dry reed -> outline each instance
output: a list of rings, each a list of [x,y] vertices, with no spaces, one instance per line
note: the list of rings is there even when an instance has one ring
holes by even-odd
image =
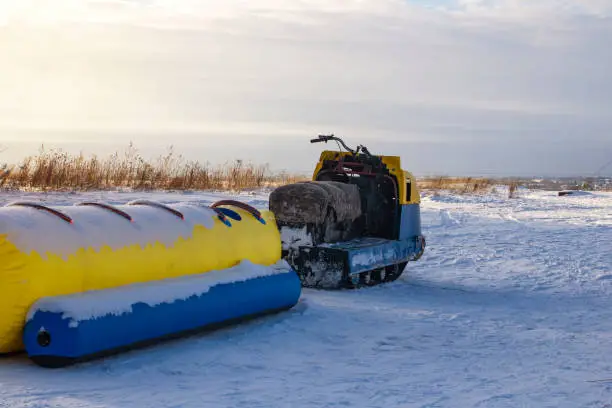
[[[489,191],[492,186],[491,180],[484,178],[462,177],[450,177],[441,176],[437,177],[422,178],[418,180],[419,189],[426,190],[439,191],[443,190],[459,194],[478,193]]]
[[[131,143],[123,154],[115,153],[106,158],[100,158],[95,155],[87,157],[82,154],[75,155],[59,150],[45,150],[43,146],[38,155],[27,157],[17,165],[0,167],[0,187],[6,189],[54,191],[78,191],[120,189],[145,190],[239,190],[268,187],[299,180],[304,180],[305,176],[283,173],[273,174],[267,165],[257,165],[240,160],[215,166],[185,159],[171,148],[167,153],[152,161],[144,159]]]
[[[167,153],[152,161],[144,159],[132,143],[122,154],[117,152],[103,159],[95,155],[87,157],[82,154],[74,155],[61,150],[46,150],[42,146],[38,155],[27,157],[15,166],[0,165],[0,189],[46,191],[85,191],[119,189],[144,190],[225,190],[235,191],[276,186],[307,180],[309,176],[284,172],[273,173],[267,165],[258,165],[238,160],[216,166],[188,160],[170,148]],[[439,176],[419,179],[417,184],[421,190],[437,192],[443,190],[459,194],[477,194],[490,191],[499,182],[484,178]],[[518,186],[516,182],[508,181],[509,198],[515,197]]]
[[[517,180],[507,180],[503,179],[493,180],[488,178],[466,177],[453,177],[440,176],[423,178],[418,180],[419,189],[431,192],[435,194],[441,191],[445,191],[456,194],[480,194],[492,192],[496,185],[506,185],[508,188],[508,198],[516,198],[520,184]]]

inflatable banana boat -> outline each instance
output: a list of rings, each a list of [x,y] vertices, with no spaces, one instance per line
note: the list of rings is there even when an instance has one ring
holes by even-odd
[[[207,293],[212,293],[211,284],[225,285],[225,295],[217,299],[226,302],[230,298],[239,301],[245,288],[225,279],[223,272],[244,263],[257,265],[259,273],[248,272],[240,279],[241,272],[233,271],[235,279],[246,281],[278,274],[277,266],[281,260],[281,240],[273,215],[270,211],[260,211],[237,201],[220,201],[209,207],[189,204],[167,205],[150,201],[140,200],[117,206],[94,202],[85,202],[70,206],[52,207],[32,202],[15,202],[0,208],[0,354],[24,350],[24,330],[27,322],[31,325],[25,336],[33,330],[36,347],[40,348],[46,337],[35,335],[45,329],[30,323],[45,310],[40,305],[53,304],[53,299],[64,299],[67,295],[72,301],[59,303],[86,308],[103,298],[109,312],[95,318],[112,316],[114,298],[99,293],[107,289],[127,287],[133,305],[139,302],[139,290],[165,292],[163,283],[186,277],[200,277],[214,271],[201,290],[181,299],[201,298]],[[276,294],[287,293],[284,286],[275,291],[273,281],[269,281],[271,290],[257,290],[249,295],[254,302],[221,318],[186,322],[180,329],[188,330],[211,322],[266,312],[270,309],[291,308],[299,299],[299,280],[291,270],[286,270],[292,295],[279,303],[258,301],[262,296],[272,300]],[[206,301],[194,302],[189,310],[195,313],[198,307],[208,308],[206,314],[214,314],[215,302]],[[141,289],[134,284],[156,283],[155,289]],[[150,334],[160,335],[169,334],[174,328],[170,327],[164,332]],[[136,336],[129,340],[147,340],[146,336]],[[131,308],[128,318],[138,319]],[[55,341],[52,333],[46,333],[51,342]],[[197,288],[198,280],[188,283]],[[63,310],[65,321],[67,317],[68,310]],[[267,285],[259,279],[257,285]],[[121,346],[121,340],[111,346]]]

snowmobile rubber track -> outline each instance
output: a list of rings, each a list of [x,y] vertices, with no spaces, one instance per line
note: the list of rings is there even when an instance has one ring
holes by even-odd
[[[356,275],[352,275],[345,279],[339,283],[340,287],[347,289],[357,289],[365,287],[372,287],[395,281],[401,277],[407,265],[407,261],[402,263],[391,265],[373,270],[360,273]]]
[[[283,256],[300,276],[303,287],[333,289],[369,287],[397,280],[402,274],[408,262],[416,257],[421,249],[417,240],[388,240],[379,238],[365,237],[343,242],[327,243],[315,246],[305,245],[288,246]]]
[[[307,257],[296,255],[292,256],[288,254],[285,258],[288,262],[297,272],[303,287],[309,288],[333,290],[346,289],[356,289],[366,287],[371,287],[395,281],[402,275],[409,261],[401,262],[357,273],[350,273],[343,254],[325,251],[318,252],[318,248],[313,248],[316,257]]]

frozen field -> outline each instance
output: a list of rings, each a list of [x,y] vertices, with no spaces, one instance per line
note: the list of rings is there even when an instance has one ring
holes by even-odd
[[[410,264],[401,280],[389,285],[355,291],[331,292],[305,290],[298,306],[291,311],[236,327],[54,372],[34,366],[23,355],[0,359],[0,407],[85,407],[89,408],[160,407],[385,407],[612,407],[612,382],[598,381],[612,378],[612,193],[562,197],[546,192],[522,192],[518,199],[507,200],[502,192],[485,196],[423,195],[422,214],[428,248],[419,263]],[[117,203],[143,197],[168,202],[186,201],[213,202],[222,196],[213,194],[161,194],[99,193],[83,195],[0,195],[0,205],[19,198],[42,199],[51,204],[71,203],[85,198]],[[239,196],[241,200],[266,208],[266,193]]]

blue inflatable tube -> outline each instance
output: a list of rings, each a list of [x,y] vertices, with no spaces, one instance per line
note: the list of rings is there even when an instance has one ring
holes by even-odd
[[[213,271],[198,275],[70,295],[39,299],[30,309],[23,336],[26,352],[36,364],[46,367],[60,367],[117,353],[134,348],[149,345],[165,339],[183,336],[205,329],[210,329],[267,314],[289,309],[298,303],[301,292],[301,283],[297,274],[282,262],[273,266],[261,266],[246,262],[232,268],[221,271]]]

